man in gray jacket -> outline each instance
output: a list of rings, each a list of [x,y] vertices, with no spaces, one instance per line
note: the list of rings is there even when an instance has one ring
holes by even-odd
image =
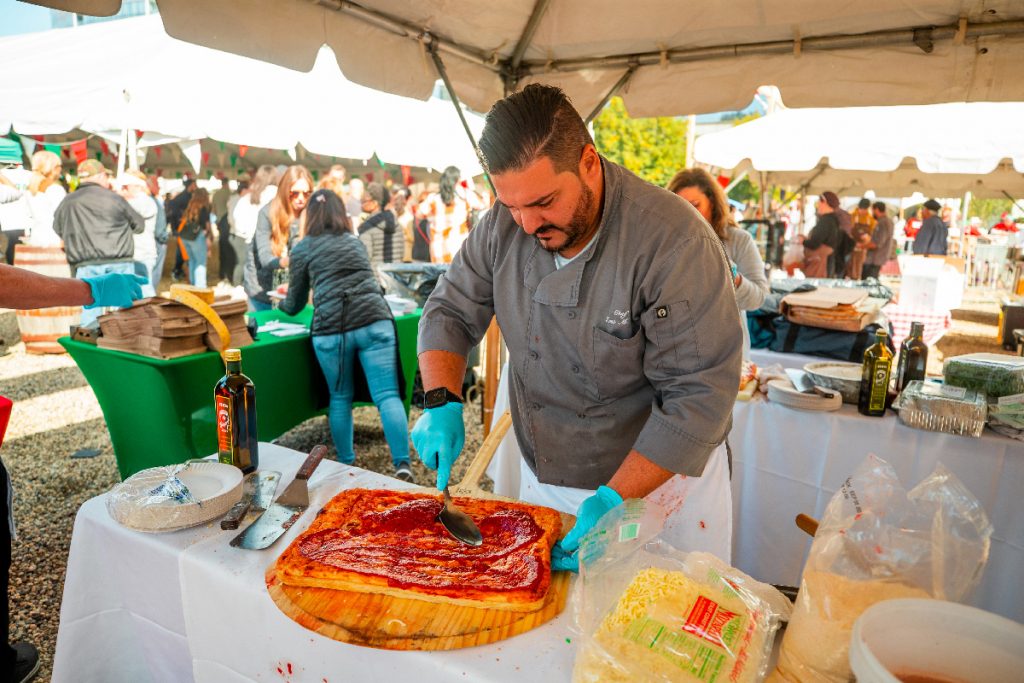
[[[68,261],[78,279],[113,273],[134,274],[134,247],[133,234],[142,234],[146,222],[128,203],[125,199],[110,189],[111,181],[109,172],[98,160],[88,159],[78,165],[77,170],[80,184],[77,190],[63,199],[56,209],[54,217],[54,230],[63,241]],[[88,325],[102,314],[102,309],[90,309],[83,312],[81,324]]]
[[[424,413],[413,429],[413,442],[424,464],[438,469],[438,488],[444,488],[465,439],[460,395],[468,351],[483,337],[492,315],[496,316],[509,350],[510,402],[515,435],[528,468],[542,485],[593,491],[576,509],[577,524],[552,554],[555,569],[574,569],[578,541],[604,513],[627,498],[645,497],[677,474],[699,477],[731,425],[731,411],[739,384],[742,339],[727,259],[720,241],[689,204],[600,157],[582,120],[561,89],[533,84],[493,105],[480,142],[499,202],[470,235],[425,306],[419,332],[419,360],[425,394]]]

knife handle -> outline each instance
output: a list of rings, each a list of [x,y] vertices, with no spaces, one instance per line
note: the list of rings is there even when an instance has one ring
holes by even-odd
[[[326,446],[320,445],[316,445],[312,450],[298,471],[295,477],[296,480],[308,480],[311,476],[327,452]]]
[[[245,515],[251,505],[251,498],[241,500],[232,507],[221,521],[220,526],[222,530],[233,530],[238,529],[241,520]]]

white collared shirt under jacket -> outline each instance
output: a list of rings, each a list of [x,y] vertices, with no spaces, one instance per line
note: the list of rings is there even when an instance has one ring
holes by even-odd
[[[507,208],[498,203],[470,234],[425,306],[419,329],[418,351],[443,350],[465,355],[483,338],[492,315],[496,316],[509,350],[511,412],[516,437],[527,464],[542,483],[592,489],[608,482],[632,448],[667,470],[699,477],[713,451],[727,436],[740,375],[742,337],[729,266],[721,242],[695,210],[678,196],[643,181],[616,164],[603,159],[604,181],[603,213],[597,236],[579,258],[557,270],[552,256],[514,222]]]

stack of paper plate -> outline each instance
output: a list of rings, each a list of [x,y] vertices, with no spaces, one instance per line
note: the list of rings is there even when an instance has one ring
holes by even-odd
[[[831,398],[826,398],[814,393],[800,393],[788,379],[777,378],[769,381],[767,395],[769,400],[791,408],[810,411],[836,411],[842,406],[842,397],[837,393]]]
[[[118,523],[135,530],[149,532],[172,531],[202,524],[225,514],[242,496],[242,471],[236,467],[214,461],[193,462],[176,474],[178,482],[186,487],[192,499],[186,502],[173,499],[159,491],[176,466],[163,466],[140,471],[114,487],[108,494],[107,501],[108,512]]]

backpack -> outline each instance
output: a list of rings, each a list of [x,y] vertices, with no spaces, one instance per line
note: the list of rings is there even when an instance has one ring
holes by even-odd
[[[202,231],[202,226],[197,222],[186,223],[184,217],[179,224],[178,229],[178,235],[182,240],[191,241],[197,239]]]
[[[792,323],[782,316],[756,316],[748,314],[748,318],[752,348],[767,348],[772,351],[801,354],[857,363],[862,362],[865,349],[874,343],[876,331],[882,327],[877,324],[869,325],[859,332],[845,332],[801,325]],[[889,348],[894,351],[890,329]]]

